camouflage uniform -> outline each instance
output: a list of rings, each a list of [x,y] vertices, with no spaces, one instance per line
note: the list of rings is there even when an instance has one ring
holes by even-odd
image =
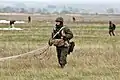
[[[74,16],[73,18],[73,22],[77,21],[76,20]]]
[[[65,43],[63,46],[56,46],[57,53],[58,61],[61,67],[63,68],[65,65],[66,63],[67,65],[67,61],[66,60],[69,48]],[[64,29],[60,31],[60,32],[57,36],[56,35],[54,39],[61,39],[62,36],[63,38],[63,40],[69,43],[69,40],[73,38],[73,34],[70,30],[69,28],[65,27]],[[61,26],[55,26],[55,28],[53,30],[52,34],[52,38],[61,28],[62,27],[63,27],[63,25]],[[61,21],[58,19],[62,19],[63,22],[63,18],[60,17],[55,20],[57,21]],[[62,35],[62,31],[64,31],[65,35],[65,36]]]
[[[114,37],[115,35],[114,31],[116,27],[115,23],[114,25],[110,20],[109,23],[109,35],[112,36],[113,35]],[[112,35],[111,34],[112,32]]]
[[[28,23],[32,22],[31,21],[31,17],[29,15],[28,19]]]

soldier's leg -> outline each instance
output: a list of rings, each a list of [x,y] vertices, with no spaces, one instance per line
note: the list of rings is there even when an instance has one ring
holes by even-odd
[[[67,63],[67,56],[69,48],[65,47],[61,49],[61,53],[60,62],[62,69]]]
[[[111,34],[111,30],[109,30],[109,35],[112,36]]]
[[[113,36],[115,36],[114,29],[112,32]]]
[[[61,53],[61,49],[60,48],[56,48],[58,61],[60,65],[60,61]]]

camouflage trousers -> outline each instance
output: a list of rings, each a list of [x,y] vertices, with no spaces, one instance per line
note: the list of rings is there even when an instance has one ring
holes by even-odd
[[[69,48],[67,47],[56,47],[57,53],[58,61],[62,68],[62,65],[64,67],[67,63],[67,56]]]
[[[112,35],[115,36],[115,34],[113,29],[109,29],[109,35],[112,36]],[[111,35],[111,33],[112,33],[112,34]]]

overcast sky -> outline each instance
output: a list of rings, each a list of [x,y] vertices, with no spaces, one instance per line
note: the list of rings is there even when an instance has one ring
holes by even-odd
[[[36,1],[41,2],[54,3],[65,3],[63,4],[68,3],[79,3],[77,4],[84,3],[104,3],[102,4],[107,3],[120,3],[120,0],[0,0],[1,1],[15,1],[19,2],[23,1],[21,2],[25,1],[29,2],[30,1]]]

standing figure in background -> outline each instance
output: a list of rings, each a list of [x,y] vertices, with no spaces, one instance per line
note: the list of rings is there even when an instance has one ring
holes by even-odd
[[[10,20],[10,28],[15,28],[14,25],[14,23],[17,21],[13,20]]]
[[[73,22],[77,21],[76,20],[74,16],[73,18]]]
[[[112,24],[112,21],[109,21],[109,35],[112,36],[112,35],[115,36],[115,33],[114,32],[116,28],[116,26],[113,22]],[[112,33],[112,34],[111,35],[111,33]]]
[[[28,16],[28,23],[32,22],[31,21],[31,16]]]

